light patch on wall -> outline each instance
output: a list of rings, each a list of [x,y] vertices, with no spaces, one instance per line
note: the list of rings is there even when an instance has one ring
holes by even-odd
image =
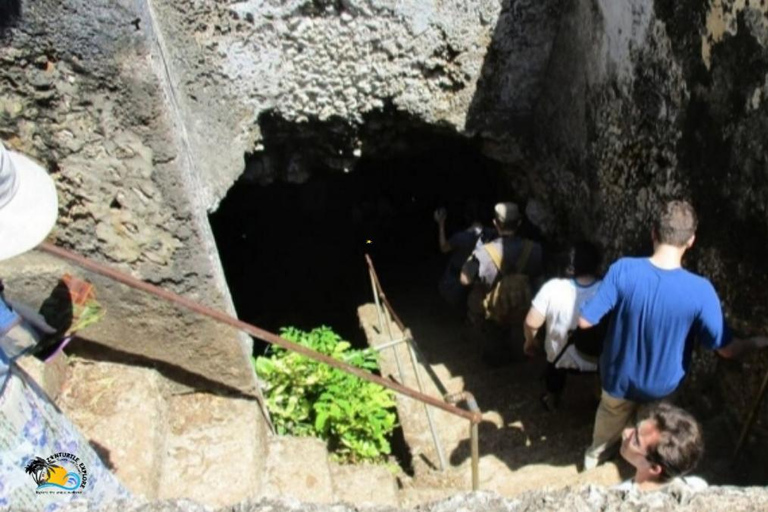
[[[752,111],[757,110],[760,106],[762,99],[762,88],[756,88],[753,93],[749,101],[747,106],[748,110]]]
[[[740,12],[747,8],[759,9],[765,15],[768,11],[768,4],[760,0],[734,0],[729,8],[723,5],[723,0],[713,0],[711,4],[711,10],[707,13],[706,26],[706,32],[702,37],[702,41],[701,52],[703,61],[709,70],[711,66],[711,55],[712,47],[723,40],[725,34],[731,35],[735,35],[737,31],[737,19]],[[763,25],[768,26],[767,20],[763,17]]]

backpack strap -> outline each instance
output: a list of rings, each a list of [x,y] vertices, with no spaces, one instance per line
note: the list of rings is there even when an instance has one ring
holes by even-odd
[[[564,346],[553,361],[551,365],[555,366],[563,356],[568,348],[575,342],[572,335],[573,331],[568,331],[568,340]]]
[[[515,267],[517,273],[524,273],[523,271],[527,265],[531,253],[533,248],[533,244],[530,240],[524,239],[521,253],[518,258]],[[500,252],[496,246],[491,242],[483,245],[497,269],[500,275],[502,272],[502,257]]]
[[[495,245],[491,242],[483,245],[483,246],[490,257],[492,261],[496,267],[500,275],[502,266],[502,259],[501,254]]]
[[[533,248],[533,244],[530,240],[524,239],[523,242],[523,247],[520,255],[517,261],[516,266],[517,273],[523,273],[523,271],[527,265],[529,257],[531,253]]]

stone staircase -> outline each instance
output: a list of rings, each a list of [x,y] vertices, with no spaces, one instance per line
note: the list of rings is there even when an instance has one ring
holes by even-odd
[[[188,498],[218,506],[241,501],[256,495],[262,487],[265,452],[260,413],[253,401],[196,391],[174,394],[168,382],[154,369],[136,366],[71,357],[68,366],[68,374],[57,404],[80,429],[107,464],[131,491],[150,498]]]
[[[460,322],[441,313],[439,308],[422,302],[416,307],[404,307],[403,311],[419,312],[409,325],[409,317],[404,319],[430,366],[449,393],[467,390],[473,393],[484,414],[480,428],[479,490],[492,490],[511,498],[529,490],[553,489],[587,483],[611,485],[622,481],[621,467],[611,462],[585,474],[578,473],[577,465],[590,438],[596,403],[591,377],[579,376],[569,379],[563,406],[554,413],[546,412],[538,401],[543,385],[540,378],[544,359],[516,362],[493,370],[481,359],[479,350],[467,342],[464,330]],[[471,463],[469,421],[433,408],[434,423],[448,463],[444,472],[439,469],[439,461],[422,403],[398,396],[398,413],[404,436],[411,452],[414,476],[403,483],[400,502],[410,506],[471,489]],[[417,384],[405,344],[396,348],[404,372],[401,379],[395,360],[394,349],[384,349],[380,362],[382,374],[415,389]],[[358,316],[370,345],[374,346],[389,342],[386,328],[380,329],[375,305],[367,304],[358,308]],[[442,397],[437,385],[428,376],[427,367],[419,364],[426,395]],[[393,336],[396,340],[404,335],[393,323]]]
[[[397,396],[399,419],[412,461],[412,475],[394,475],[384,466],[345,466],[332,462],[322,440],[265,434],[261,414],[253,400],[180,387],[151,367],[90,359],[72,355],[45,365],[30,357],[20,362],[81,430],[105,462],[129,489],[150,499],[189,499],[215,507],[275,498],[318,504],[348,503],[357,507],[382,506],[412,508],[471,490],[471,468],[468,421],[433,408],[434,420],[448,466],[442,471],[422,403],[406,397]],[[590,378],[569,378],[564,405],[555,414],[543,410],[538,402],[542,361],[520,362],[491,370],[480,358],[478,350],[464,341],[461,327],[423,307],[412,329],[430,367],[419,366],[427,395],[441,397],[441,392],[426,370],[435,373],[449,392],[472,391],[484,415],[480,428],[480,489],[515,498],[527,491],[548,491],[587,484],[612,485],[622,480],[621,467],[611,463],[582,475],[575,468],[590,437],[595,404]],[[404,372],[400,377],[392,348],[382,351],[381,374],[416,389],[416,379],[405,344],[397,348]],[[362,306],[357,312],[369,342],[375,346],[388,341],[373,305]],[[404,335],[393,326],[393,337]]]
[[[88,439],[104,461],[131,491],[151,499],[172,499],[185,498],[214,506],[221,506],[264,498],[294,499],[306,503],[349,503],[357,506],[400,505],[395,477],[387,467],[379,465],[341,465],[331,460],[323,442],[319,439],[284,436],[267,436],[261,429],[260,413],[251,401],[201,392],[172,393],[173,387],[154,369],[75,357],[59,357],[53,365],[64,371],[64,379],[51,378],[49,367],[32,358],[25,358],[21,364],[45,389]]]
[[[323,443],[318,439],[269,436],[263,431],[261,414],[254,401],[193,389],[181,389],[152,367],[69,356],[46,366],[32,359],[23,363],[89,440],[105,462],[131,491],[151,499],[189,498],[215,507],[265,498],[293,499],[305,503],[349,503],[358,506],[389,506],[410,508],[472,489],[468,421],[440,410],[432,410],[447,462],[446,471],[441,471],[422,402],[398,396],[399,419],[413,460],[413,475],[394,475],[384,466],[343,466],[331,461]],[[576,471],[574,459],[567,462],[556,454],[580,452],[588,436],[583,427],[574,427],[574,435],[556,440],[551,431],[568,429],[570,415],[546,416],[530,398],[539,385],[535,364],[487,370],[472,347],[449,340],[460,331],[449,325],[447,331],[425,336],[423,330],[417,331],[422,349],[435,363],[431,367],[450,392],[468,389],[474,393],[484,414],[480,430],[480,488],[512,497],[524,491],[584,483],[614,484],[620,478],[616,467],[607,464],[584,480]],[[380,330],[373,305],[360,307],[360,322],[372,344],[381,344],[389,339]],[[404,344],[397,349],[404,367],[403,384],[416,388],[415,376]],[[391,348],[382,353],[382,374],[399,379]],[[426,394],[441,396],[440,390],[421,367]]]

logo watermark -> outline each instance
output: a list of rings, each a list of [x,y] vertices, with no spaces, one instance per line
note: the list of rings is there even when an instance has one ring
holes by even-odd
[[[66,452],[59,452],[46,458],[38,457],[33,458],[27,465],[25,470],[34,480],[37,485],[36,494],[81,494],[86,487],[88,479],[88,472],[85,465],[76,455]]]

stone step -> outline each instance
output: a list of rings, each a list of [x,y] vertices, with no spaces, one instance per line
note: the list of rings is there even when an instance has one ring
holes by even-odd
[[[507,497],[514,497],[528,491],[545,490],[553,490],[590,484],[609,487],[618,484],[630,475],[631,471],[627,464],[616,460],[608,462],[588,472],[579,473],[575,462],[558,465],[549,463],[529,464],[513,469],[505,458],[485,455],[480,458],[478,473],[479,491],[493,491]],[[405,507],[423,504],[461,492],[470,492],[472,479],[471,463],[468,459],[458,466],[453,466],[445,471],[430,470],[417,474],[414,479],[406,483],[400,494],[401,505]]]
[[[406,488],[399,491],[400,506],[405,509],[411,509],[448,498],[460,492],[459,490],[452,489],[430,488]]]
[[[259,427],[261,420],[257,401],[199,392],[195,392],[168,397],[168,433],[159,494],[159,499],[187,498],[213,506],[222,506],[240,502],[259,495],[266,465],[267,451],[266,434]],[[216,475],[228,475],[217,479]],[[197,481],[200,485],[189,485]]]
[[[153,499],[158,495],[164,456],[168,417],[164,396],[165,390],[162,380],[155,370],[108,362],[99,362],[73,357],[69,361],[68,377],[61,390],[58,405],[88,439],[102,460],[128,489],[137,494]]]
[[[440,343],[436,343],[432,340],[422,338],[415,334],[415,338],[418,345],[430,364],[434,367],[441,367],[445,373],[453,377],[463,375],[471,374],[484,371],[487,367],[482,360],[482,354],[480,348],[462,340],[446,341],[445,344]]]
[[[358,507],[377,506],[389,506],[396,507],[400,505],[395,477],[386,466],[365,464],[344,465],[331,462],[330,466],[333,483],[334,493],[337,501],[353,504]]]
[[[307,437],[274,436],[269,439],[264,483],[261,495],[265,498],[290,498],[305,503],[333,503],[335,499],[334,491],[325,443],[319,439]]]

